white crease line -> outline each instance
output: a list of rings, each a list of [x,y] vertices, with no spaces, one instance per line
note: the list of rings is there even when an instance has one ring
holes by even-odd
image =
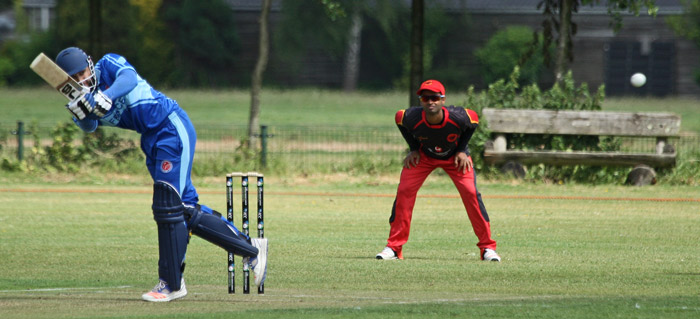
[[[89,290],[93,290],[116,289],[121,289],[130,288],[133,286],[117,286],[115,287],[85,287],[63,288],[46,288],[32,289],[10,290],[0,290],[0,293],[25,292],[43,292],[64,291],[68,291]]]

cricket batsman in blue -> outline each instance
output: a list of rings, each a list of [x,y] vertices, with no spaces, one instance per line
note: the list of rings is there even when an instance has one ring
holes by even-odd
[[[68,103],[66,107],[73,117],[73,121],[85,132],[93,132],[100,126],[110,126],[137,131],[141,136],[141,148],[146,158],[146,165],[154,182],[152,210],[158,231],[159,254],[158,269],[159,281],[152,290],[142,295],[143,300],[154,302],[165,302],[184,297],[187,293],[184,278],[185,258],[190,232],[230,252],[244,257],[244,261],[253,269],[256,285],[262,285],[266,277],[267,239],[251,238],[240,232],[219,213],[204,205],[200,205],[197,192],[191,181],[191,172],[196,140],[196,132],[187,114],[176,102],[155,89],[137,73],[133,66],[122,56],[109,52],[94,64],[90,56],[78,47],[70,47],[63,50],[57,55],[55,62],[85,88],[80,97]]]

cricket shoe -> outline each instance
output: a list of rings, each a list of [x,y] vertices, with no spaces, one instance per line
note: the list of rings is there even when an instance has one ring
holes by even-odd
[[[181,282],[181,286],[180,290],[176,291],[171,291],[166,281],[160,279],[158,284],[149,292],[142,295],[142,299],[146,301],[153,302],[166,302],[180,298],[186,296],[187,292],[185,284],[184,277]]]
[[[398,258],[394,250],[393,250],[389,247],[385,247],[380,253],[376,255],[376,259],[385,260],[393,260],[398,259]]]
[[[495,250],[490,249],[486,248],[483,252],[482,257],[481,259],[485,261],[492,261],[499,262],[501,261],[501,257],[497,254]]]
[[[243,262],[248,264],[253,269],[255,280],[255,284],[260,287],[264,282],[266,278],[267,267],[267,263],[268,241],[266,238],[251,238],[251,244],[259,250],[257,257],[247,257]]]

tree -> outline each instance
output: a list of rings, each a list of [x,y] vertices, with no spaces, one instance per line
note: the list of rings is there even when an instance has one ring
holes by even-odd
[[[513,71],[514,67],[518,66],[520,70],[518,82],[522,86],[537,83],[545,68],[539,48],[530,46],[529,43],[533,41],[529,38],[533,35],[533,29],[526,26],[510,26],[497,32],[487,41],[483,47],[475,50],[474,55],[478,63],[478,71],[484,82],[488,84],[495,82],[499,79],[507,79]],[[518,60],[526,56],[530,57],[522,61]],[[537,43],[542,42],[537,39]]]
[[[137,8],[131,5],[128,0],[113,0],[109,1],[93,0],[89,1],[79,0],[59,0],[56,6],[56,22],[55,29],[49,32],[55,32],[57,40],[62,48],[69,46],[77,46],[87,51],[94,59],[98,59],[108,52],[115,52],[127,57],[130,61],[136,58],[138,49],[131,43],[139,43],[139,32],[132,27],[136,22],[136,13]]]
[[[546,64],[550,67],[552,63],[551,55],[548,49],[552,43],[556,43],[555,59],[554,68],[556,83],[561,83],[568,69],[567,62],[573,62],[573,44],[572,40],[577,31],[577,25],[572,20],[572,14],[577,12],[581,5],[593,5],[601,3],[601,0],[541,0],[538,4],[537,9],[543,9],[543,14],[545,18],[542,23],[543,29],[542,33],[543,37],[542,53]],[[622,11],[626,11],[638,15],[642,7],[646,7],[649,15],[655,16],[658,9],[655,4],[655,0],[608,0],[606,3],[608,13],[612,18],[610,23],[612,28],[617,32],[622,26]]]
[[[260,101],[260,93],[262,85],[262,77],[268,62],[269,50],[268,19],[268,15],[270,10],[271,0],[263,0],[261,13],[259,22],[260,26],[258,59],[252,76],[251,89],[251,101],[249,119],[248,136],[250,148],[257,148],[257,139],[260,135],[259,123]]]
[[[361,12],[357,8],[352,12],[351,22],[351,26],[349,30],[345,60],[345,65],[343,81],[343,88],[345,92],[351,92],[356,90],[359,73],[360,59],[361,35],[363,22]]]
[[[177,79],[173,74],[179,72],[173,72],[172,68],[164,65],[164,61],[172,61],[175,44],[166,35],[166,26],[164,22],[160,17],[159,13],[162,9],[162,0],[130,0],[130,3],[137,7],[137,22],[133,26],[140,36],[139,47],[137,53],[139,73],[152,83],[165,84],[169,84],[177,81]]]
[[[423,79],[423,35],[424,13],[424,0],[412,0],[411,29],[410,54],[410,65],[409,88],[409,107],[413,105],[415,100],[415,93],[418,89]]]
[[[90,23],[89,34],[89,43],[88,52],[102,52],[102,38],[101,34],[102,32],[102,17],[101,0],[89,0],[89,19]]]
[[[196,0],[163,0],[160,14],[166,26],[164,36],[173,43],[173,58],[168,61],[163,61],[161,67],[174,67],[170,84],[183,87],[189,86],[208,87],[224,87],[233,82],[233,75],[234,66],[237,62],[236,54],[239,50],[239,42],[234,22],[232,9],[228,3],[223,0],[200,1]]]
[[[291,73],[302,72],[304,58],[309,54],[324,55],[334,62],[345,67],[341,80],[357,77],[356,83],[349,83],[345,80],[344,85],[373,89],[391,87],[396,77],[403,76],[403,66],[408,64],[408,39],[409,27],[408,18],[410,10],[404,1],[388,0],[316,0],[314,1],[282,1],[282,18],[279,25],[275,28],[273,50],[275,57],[273,63],[279,63]],[[360,73],[360,65],[365,69],[370,68],[382,76],[378,77]],[[362,54],[362,62],[360,56],[354,54]],[[356,20],[358,14],[360,20]]]
[[[700,0],[688,0],[685,4],[685,11],[683,15],[670,17],[669,16],[668,21],[672,29],[679,35],[689,40],[694,42],[697,47],[700,48]],[[694,74],[695,80],[698,85],[700,85],[700,69],[695,69]]]

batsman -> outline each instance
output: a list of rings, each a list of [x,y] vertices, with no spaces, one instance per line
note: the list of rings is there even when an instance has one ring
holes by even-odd
[[[158,271],[159,281],[152,290],[142,295],[143,300],[154,302],[164,302],[184,297],[187,293],[183,275],[185,267],[185,256],[191,233],[197,235],[229,252],[242,256],[253,270],[256,285],[262,285],[266,277],[267,239],[251,238],[242,233],[216,211],[199,203],[198,194],[191,180],[191,172],[195,149],[196,135],[194,127],[185,111],[173,100],[156,90],[139,75],[131,64],[122,56],[109,52],[94,64],[90,56],[77,47],[70,47],[61,51],[55,60],[56,64],[84,87],[83,94],[68,103],[66,107],[73,117],[73,121],[85,132],[93,132],[100,126],[110,126],[137,131],[141,137],[141,148],[146,158],[146,165],[154,182],[152,207],[153,217],[157,225],[159,252]]]

